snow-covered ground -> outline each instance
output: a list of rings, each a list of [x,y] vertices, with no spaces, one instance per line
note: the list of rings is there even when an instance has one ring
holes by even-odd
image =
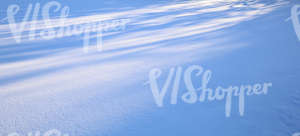
[[[291,8],[300,2],[285,0],[247,0],[243,1],[235,0],[139,0],[125,1],[121,0],[101,1],[92,0],[78,1],[58,1],[61,5],[70,7],[70,15],[67,19],[69,25],[75,24],[83,20],[88,22],[103,21],[109,22],[113,20],[124,19],[128,21],[123,29],[119,30],[103,32],[103,51],[98,51],[92,47],[87,53],[83,51],[83,35],[70,36],[49,40],[38,38],[31,40],[24,40],[20,43],[16,43],[6,18],[7,7],[12,4],[19,4],[23,11],[18,14],[17,22],[21,22],[28,5],[37,1],[21,1],[1,2],[0,18],[3,18],[0,27],[0,135],[3,136],[15,132],[23,136],[30,132],[45,131],[56,129],[71,136],[214,136],[218,135],[233,136],[289,136],[300,131],[300,89],[299,85],[300,77],[300,45],[291,20],[286,21],[291,15]],[[170,104],[171,87],[166,94],[163,108],[156,105],[149,82],[149,72],[155,68],[162,69],[163,73],[158,83],[161,89],[171,68],[180,66],[185,69],[196,64],[212,71],[212,77],[209,83],[210,88],[246,85],[252,85],[258,83],[273,83],[266,95],[247,96],[245,100],[244,115],[240,116],[238,98],[233,98],[230,118],[225,116],[225,101],[208,101],[189,104],[178,99],[178,104]],[[179,98],[187,89],[182,78],[179,83]],[[193,76],[193,83],[196,87],[201,85],[201,78]],[[50,1],[38,1],[42,6]],[[51,25],[61,25],[55,21]],[[96,37],[96,32],[90,36]],[[96,44],[95,38],[91,43]],[[45,30],[45,25],[40,27]],[[24,39],[29,38],[24,35]]]

